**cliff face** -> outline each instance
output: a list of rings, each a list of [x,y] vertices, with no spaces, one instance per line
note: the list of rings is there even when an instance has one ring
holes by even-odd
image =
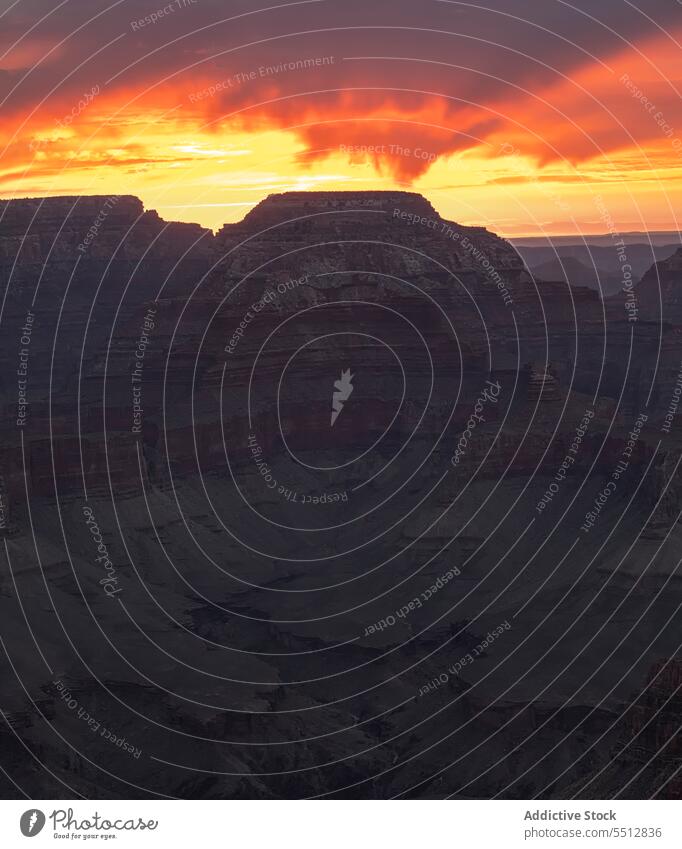
[[[579,784],[568,789],[572,797],[588,799],[609,799],[618,794],[625,798],[635,799],[650,798],[652,788],[664,787],[661,798],[679,799],[682,788],[679,769],[682,752],[679,739],[679,730],[682,719],[682,665],[676,658],[656,662],[649,671],[640,692],[623,712],[623,718],[617,725],[618,730],[610,758],[603,761],[599,770],[589,775]]]
[[[139,198],[125,196],[61,197],[0,202],[0,281],[4,294],[0,353],[5,361],[24,370],[23,376],[8,371],[0,380],[5,399],[3,426],[14,437],[4,442],[9,490],[16,491],[21,471],[15,449],[21,432],[25,438],[27,461],[37,493],[53,492],[52,474],[48,463],[50,422],[56,447],[55,461],[66,492],[82,487],[81,448],[88,456],[91,431],[102,431],[106,408],[116,428],[121,426],[120,408],[127,407],[123,419],[128,423],[129,390],[103,403],[104,384],[100,378],[105,371],[130,375],[130,367],[147,304],[164,297],[185,296],[209,268],[212,234],[196,225],[164,222],[153,210],[145,212]],[[18,400],[26,400],[24,427],[17,429]],[[73,424],[79,421],[83,441],[79,447]]]
[[[656,263],[645,273],[635,291],[641,303],[642,316],[648,320],[655,321],[661,320],[673,324],[682,324],[682,248],[678,248],[672,256]]]
[[[303,241],[307,234],[314,235],[322,242],[347,244],[348,256],[357,261],[357,247],[353,253],[352,243],[367,242],[369,254],[375,261],[372,266],[377,272],[408,271],[420,267],[422,257],[427,256],[442,264],[446,270],[469,270],[482,277],[488,269],[507,272],[511,281],[517,280],[524,269],[523,262],[510,244],[483,228],[462,226],[442,218],[429,202],[419,194],[407,192],[292,192],[268,197],[247,214],[242,222],[224,226],[216,238],[221,249],[233,248],[241,238],[257,235],[256,240],[263,247],[282,238],[294,243]],[[383,256],[370,248],[372,243],[408,249],[400,256],[389,251]],[[404,255],[413,251],[415,256]]]
[[[246,333],[230,355],[223,400],[234,410],[243,408],[237,396],[248,379],[251,362],[263,339],[286,318],[306,310],[302,322],[288,322],[286,346],[302,345],[324,309],[324,321],[338,330],[325,351],[311,349],[311,357],[334,357],[333,350],[353,332],[359,361],[376,351],[371,332],[379,326],[388,339],[410,345],[416,371],[411,411],[428,390],[429,372],[424,340],[442,366],[442,381],[456,380],[467,360],[466,380],[477,385],[479,368],[512,369],[516,359],[511,304],[542,343],[542,306],[512,246],[482,228],[466,228],[442,219],[424,197],[406,192],[293,193],[268,197],[237,224],[225,226],[216,237],[195,225],[165,222],[131,196],[35,199],[3,202],[0,212],[0,278],[7,291],[4,318],[3,354],[14,360],[25,319],[35,301],[30,380],[32,428],[23,432],[35,454],[33,482],[39,492],[52,492],[51,472],[40,460],[48,446],[43,433],[49,419],[55,424],[62,492],[77,492],[82,485],[80,449],[74,439],[72,423],[78,416],[87,455],[93,450],[97,431],[130,432],[129,385],[135,350],[148,308],[155,310],[145,370],[145,438],[154,442],[163,426],[162,386],[171,415],[164,428],[169,440],[177,440],[176,470],[193,471],[192,422],[209,470],[224,468],[215,405],[226,347],[251,305],[273,291],[259,311],[257,333]],[[285,415],[307,423],[291,436],[295,442],[326,421],[329,398],[326,383],[285,399]],[[126,477],[118,484],[125,491],[135,484],[134,444],[124,438],[109,460]],[[280,371],[280,346],[265,350],[255,379],[265,393]],[[401,394],[394,357],[379,363],[386,403],[398,404]],[[379,388],[366,386],[362,427],[370,420],[375,436],[383,428],[380,412],[371,413]],[[491,325],[509,342],[497,349],[494,367],[484,327]],[[430,395],[442,415],[451,405],[450,393],[437,383]],[[358,435],[345,416],[338,427],[350,444]],[[247,429],[246,417],[227,413],[240,433]],[[101,487],[101,467],[93,463],[93,486]],[[190,392],[187,383],[196,367],[200,383]],[[262,437],[267,446],[274,434],[268,424]],[[7,399],[14,402],[15,388],[8,380]],[[6,420],[10,428],[15,410],[9,405]],[[16,462],[11,462],[9,479],[16,480]],[[562,309],[557,296],[551,308],[558,315]]]
[[[157,261],[172,256],[178,248],[187,250],[204,235],[211,235],[196,224],[164,223],[154,211],[144,211],[142,203],[136,196],[114,196],[63,197],[5,201],[0,201],[0,260],[4,264],[17,262],[15,272],[22,273],[29,272],[32,266],[48,264],[51,271],[61,262],[70,265],[77,259],[91,263],[142,259],[146,255]]]
[[[677,522],[679,485],[662,497],[677,437],[658,449],[654,473],[633,496],[628,534],[608,534],[636,487],[624,483],[591,533],[567,560],[585,513],[612,474],[647,396],[658,353],[657,326],[607,315],[595,292],[531,280],[513,247],[487,230],[445,221],[423,197],[406,191],[274,194],[215,235],[195,225],[166,223],[133,197],[4,201],[0,207],[0,277],[4,293],[0,355],[11,367],[0,376],[3,404],[0,500],[11,565],[0,582],[0,618],[13,624],[4,636],[29,692],[68,739],[79,739],[79,719],[64,704],[63,689],[145,751],[138,761],[115,752],[115,773],[155,791],[180,795],[301,796],[330,791],[387,770],[370,792],[386,797],[423,783],[412,795],[520,795],[551,787],[558,768],[543,753],[556,744],[569,762],[604,731],[604,715],[590,713],[609,687],[596,672],[603,652],[627,637],[627,627],[648,603],[663,622],[668,609],[656,594],[669,575],[677,540],[672,534],[640,593],[629,593],[642,556],[620,555],[660,500],[642,545],[648,553]],[[135,792],[90,764],[110,761],[108,746],[93,738],[83,753],[64,757],[21,687],[11,686],[5,704],[29,742],[84,794]],[[104,593],[83,508],[92,509],[115,568],[119,605]],[[506,622],[514,623],[470,665],[422,699],[417,693]],[[629,696],[640,673],[625,652],[612,663],[614,691],[605,710]],[[646,430],[631,452],[630,478],[639,482],[659,440]],[[27,639],[12,577],[40,643],[50,645],[51,679]],[[431,782],[427,776],[468,751],[474,739],[483,756]],[[28,789],[37,783],[15,738],[0,730]],[[586,421],[575,463],[554,495],[542,502]],[[529,773],[516,787],[516,764],[498,760],[542,724],[519,757]],[[573,636],[570,666],[559,638],[592,603],[590,624]],[[672,651],[674,639],[664,630],[641,664]],[[205,767],[205,779],[173,766],[162,771],[152,757]],[[679,343],[672,333],[664,338],[666,382]],[[508,655],[529,674],[518,677],[496,663]],[[586,716],[582,737],[566,740],[566,731]],[[433,754],[422,770],[418,754],[433,743]],[[650,409],[651,423],[667,409],[662,401]],[[533,602],[514,618],[532,591]]]

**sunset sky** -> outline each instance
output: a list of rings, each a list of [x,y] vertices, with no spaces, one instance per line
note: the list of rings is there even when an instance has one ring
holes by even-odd
[[[481,224],[507,236],[606,232],[604,206],[619,230],[678,230],[682,205],[682,5],[674,0],[575,0],[490,0],[476,4],[443,0],[310,0],[280,4],[207,0],[115,0],[0,0],[0,197],[133,193],[167,219],[194,221],[213,228],[238,219],[267,194],[294,189],[410,189],[425,194],[442,215],[465,224]]]

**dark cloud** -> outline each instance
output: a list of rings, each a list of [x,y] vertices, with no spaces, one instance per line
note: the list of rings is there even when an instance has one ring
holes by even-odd
[[[100,87],[102,102],[116,109],[131,99],[140,104],[177,101],[184,113],[195,114],[217,130],[226,127],[293,127],[307,146],[309,159],[345,144],[418,146],[444,156],[495,134],[508,119],[517,120],[519,101],[552,89],[582,69],[593,67],[608,77],[611,60],[628,49],[641,62],[633,47],[679,23],[680,6],[670,0],[647,0],[642,12],[621,0],[580,0],[571,4],[557,0],[492,0],[488,3],[439,2],[435,0],[355,0],[266,4],[274,8],[259,12],[251,3],[210,0],[146,0],[108,4],[86,0],[70,0],[59,7],[53,0],[25,0],[2,16],[0,87],[4,113],[13,128],[25,119],[32,128],[58,120],[92,85]],[[409,179],[424,171],[424,163],[380,155],[373,157],[378,168],[387,163],[398,178]],[[553,140],[544,150],[531,133],[513,132],[519,142],[544,160],[552,157]],[[588,156],[593,144],[573,130],[570,148],[578,156]],[[612,126],[599,135],[611,146],[625,143],[625,134]],[[579,121],[590,98],[573,105]],[[203,97],[197,95],[222,82],[224,88]],[[298,67],[307,61],[327,58],[326,62]],[[547,120],[538,124],[539,134],[546,134]]]

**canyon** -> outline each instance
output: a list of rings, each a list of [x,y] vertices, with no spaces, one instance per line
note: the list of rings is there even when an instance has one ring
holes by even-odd
[[[618,291],[604,300],[592,289],[532,275],[510,243],[486,229],[445,220],[421,194],[398,192],[290,192],[270,196],[216,234],[197,225],[165,221],[132,196],[19,199],[0,202],[2,421],[0,500],[3,709],[1,794],[12,798],[17,785],[36,798],[148,796],[294,798],[326,795],[365,798],[519,797],[617,792],[621,779],[634,799],[660,783],[662,798],[679,792],[672,741],[679,717],[679,552],[682,487],[677,401],[682,383],[682,250],[650,267],[632,293]],[[333,392],[345,371],[352,385],[330,427]]]

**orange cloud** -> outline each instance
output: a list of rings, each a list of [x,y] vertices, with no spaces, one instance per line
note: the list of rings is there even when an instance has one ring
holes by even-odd
[[[585,181],[580,171],[589,164],[591,181],[621,179],[625,156],[634,179],[645,179],[651,169],[676,169],[681,161],[673,142],[682,132],[676,83],[665,75],[678,66],[679,47],[642,16],[610,0],[599,7],[607,25],[596,23],[593,5],[581,0],[553,12],[528,0],[489,3],[490,9],[436,3],[427,21],[411,2],[304,4],[227,20],[222,3],[206,0],[151,26],[133,30],[121,12],[96,17],[84,0],[74,0],[41,28],[26,36],[28,21],[7,16],[0,70],[0,98],[4,96],[0,184],[18,195],[45,181],[98,188],[122,174],[129,192],[182,174],[210,203],[245,203],[243,192],[303,179],[323,180],[328,162],[335,181],[367,179],[372,168],[379,186],[413,183],[426,186],[451,163],[454,169],[476,161],[478,186],[508,186],[558,181],[578,187]],[[211,167],[234,192],[226,198],[218,180],[209,199],[203,195]],[[667,0],[651,0],[650,15],[674,22]],[[621,79],[624,74],[644,95],[637,97]],[[81,109],[83,94],[96,88],[98,93]],[[36,8],[48,9],[44,0],[27,0]],[[146,0],[134,12],[141,17],[146,13]]]

